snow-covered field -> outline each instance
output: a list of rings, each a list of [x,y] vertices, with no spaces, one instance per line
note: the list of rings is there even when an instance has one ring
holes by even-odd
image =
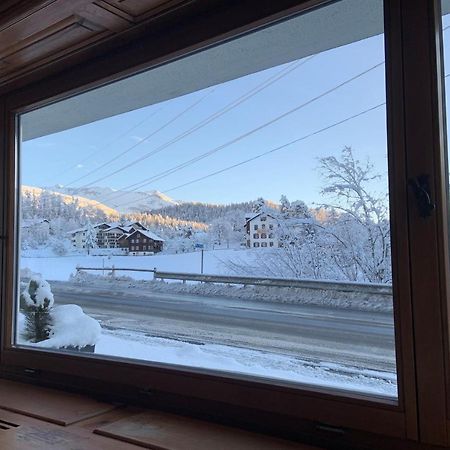
[[[190,253],[170,254],[159,254],[151,256],[99,256],[77,255],[58,257],[21,256],[21,269],[27,269],[40,274],[47,280],[67,281],[76,271],[76,266],[87,267],[118,267],[146,269],[152,269],[156,268],[161,271],[200,273],[201,269],[201,252],[194,252]],[[214,250],[204,252],[204,273],[211,274],[228,274],[227,269],[222,261],[229,259],[242,259],[251,258],[252,251],[248,250]],[[125,275],[137,279],[151,279],[153,274],[142,272],[118,272],[117,275]]]
[[[393,397],[397,396],[396,374],[388,372],[381,372],[329,363],[314,363],[295,357],[236,347],[212,344],[199,344],[147,336],[141,333],[119,330],[109,332],[104,330],[99,342],[96,347],[96,353],[127,358],[215,370],[299,383]]]

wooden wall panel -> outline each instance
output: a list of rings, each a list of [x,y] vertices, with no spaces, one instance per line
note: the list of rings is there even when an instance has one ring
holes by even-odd
[[[75,0],[48,0],[46,1],[28,2],[29,11],[24,10],[23,2],[9,2],[7,19],[0,17],[0,84],[48,64],[80,50],[114,37],[121,33],[142,25],[152,17],[166,10],[185,2],[181,0]],[[12,14],[16,4],[17,15]]]
[[[171,1],[163,0],[101,0],[96,2],[99,6],[107,7],[107,5],[114,8],[127,14],[133,18],[135,22],[138,22],[146,17],[148,13],[157,9],[165,8],[170,5],[172,6],[183,2],[180,0]]]

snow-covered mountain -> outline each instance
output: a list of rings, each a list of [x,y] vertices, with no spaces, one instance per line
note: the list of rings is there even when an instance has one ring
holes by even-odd
[[[57,185],[47,189],[49,190],[72,196],[79,196],[93,201],[98,202],[123,214],[150,211],[169,206],[177,205],[180,203],[158,191],[138,192],[133,192],[117,190],[107,187],[88,187],[74,188]]]
[[[119,216],[119,212],[113,208],[111,208],[103,203],[90,198],[87,198],[80,195],[72,194],[68,194],[57,191],[53,189],[45,189],[37,187],[22,185],[22,195],[24,196],[40,198],[44,192],[47,194],[59,196],[63,203],[68,205],[76,201],[79,207],[84,208],[89,207],[100,210],[104,213],[109,217],[114,217]]]

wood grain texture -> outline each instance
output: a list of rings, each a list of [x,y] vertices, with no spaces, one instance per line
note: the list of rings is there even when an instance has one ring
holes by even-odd
[[[240,430],[184,417],[160,412],[144,412],[95,429],[95,433],[143,446],[144,448],[167,450],[184,450],[188,449],[203,450],[228,450],[232,449],[249,450],[313,450],[318,448]]]
[[[92,432],[92,428],[75,425],[68,427],[63,427],[54,424],[43,422],[37,419],[14,413],[0,410],[0,449],[5,450],[100,450],[136,450],[140,448],[138,446],[107,438],[97,435]],[[112,420],[108,413],[103,416],[105,421]]]
[[[0,20],[0,83],[32,70],[70,55],[73,51],[92,46],[96,43],[115,36],[145,22],[155,15],[182,2],[181,0],[145,0],[133,1],[55,0],[51,2],[28,2],[28,12],[24,7],[23,2],[11,2],[6,10],[10,16],[4,23]]]
[[[5,380],[0,380],[0,408],[20,413],[32,417],[57,424],[66,426],[106,412],[113,410],[115,406],[107,403],[103,403],[89,398],[77,395],[30,385],[22,384]]]

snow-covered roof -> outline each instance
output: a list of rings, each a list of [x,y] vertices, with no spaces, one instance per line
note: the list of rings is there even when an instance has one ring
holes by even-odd
[[[115,230],[119,230],[123,232],[127,232],[125,228],[120,226],[114,226],[110,227],[106,229],[102,230],[102,232],[109,232]]]
[[[141,228],[145,230],[146,230],[146,226],[145,228],[140,222],[136,221],[127,221],[123,222],[116,222],[104,223],[105,224],[109,226],[110,227],[104,231],[109,231],[109,230],[114,228],[118,228],[124,231],[129,232],[134,231],[131,229]],[[103,225],[103,223],[101,224],[95,226]]]
[[[136,230],[127,237],[128,238],[132,237],[134,234],[139,233],[155,241],[159,241],[164,242],[164,240],[154,233],[148,230]]]
[[[140,222],[136,221],[125,221],[127,222],[123,222],[122,225],[124,227],[132,227],[136,225],[137,225],[143,228],[144,229],[146,229]]]
[[[143,230],[147,230],[140,222],[136,221],[128,221],[124,222],[103,222],[96,224],[91,227],[98,228],[103,225],[105,225],[108,227],[101,231],[110,231],[113,229],[118,229],[126,233],[131,233],[135,230],[137,225],[143,228]],[[81,228],[75,229],[68,232],[68,234],[74,234],[79,232],[83,232],[87,231],[87,227],[83,227]]]
[[[119,227],[122,225],[120,222],[103,222],[105,223],[101,223],[96,226],[99,226],[104,224],[106,225],[110,228],[108,229]]]
[[[246,217],[246,223],[250,222],[260,216],[263,215],[270,217],[276,220],[277,220],[277,218],[274,214],[263,212],[259,212],[261,213],[253,213],[253,214],[250,218]]]

